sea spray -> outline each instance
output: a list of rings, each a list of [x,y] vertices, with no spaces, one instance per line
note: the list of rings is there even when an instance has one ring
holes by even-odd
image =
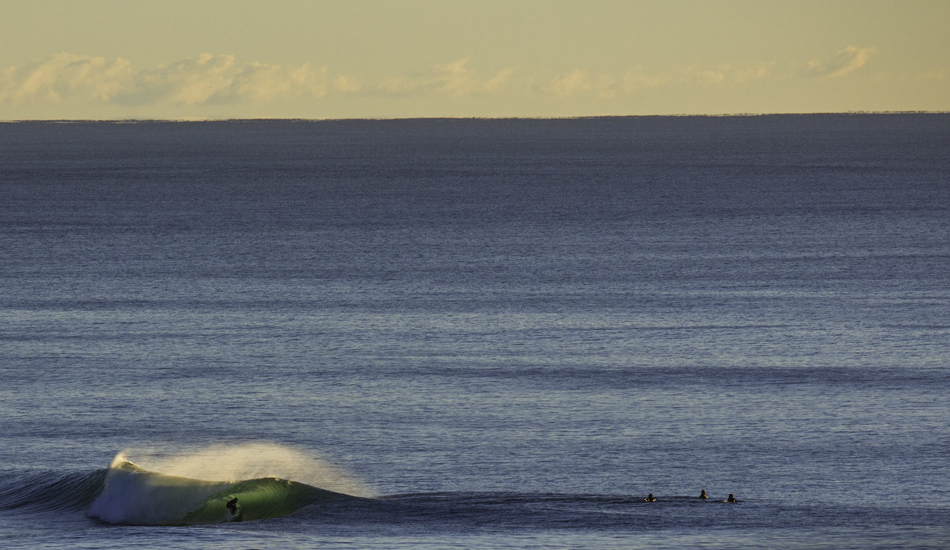
[[[287,479],[335,492],[362,497],[372,497],[373,493],[366,485],[344,470],[318,457],[315,453],[271,442],[256,442],[237,444],[217,444],[200,447],[179,447],[172,450],[159,448],[143,449],[126,449],[120,455],[133,458],[137,465],[147,470],[168,475],[205,480],[240,481],[268,477]]]
[[[311,458],[299,451],[278,445],[257,443],[233,446],[221,445],[172,453],[160,452],[141,453],[138,465],[128,459],[134,453],[125,451],[116,455],[107,471],[102,492],[89,509],[88,515],[110,523],[145,525],[176,525],[270,518],[288,514],[305,505],[344,498],[355,498],[351,494],[367,495],[367,491],[350,476],[321,460]],[[227,507],[227,502],[238,498],[239,514],[231,514]],[[303,479],[310,483],[286,480],[280,477]]]

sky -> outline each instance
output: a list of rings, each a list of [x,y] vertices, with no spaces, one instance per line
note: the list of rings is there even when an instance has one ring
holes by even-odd
[[[0,0],[0,120],[61,119],[397,118],[414,117],[539,117],[884,111],[950,111],[950,0],[655,0],[347,0],[343,1],[91,0]]]

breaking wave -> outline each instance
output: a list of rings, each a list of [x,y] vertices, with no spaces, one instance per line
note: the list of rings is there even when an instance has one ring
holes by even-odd
[[[137,525],[185,525],[254,520],[284,516],[313,503],[358,500],[369,493],[361,484],[334,467],[289,448],[271,444],[253,444],[237,446],[218,446],[170,454],[162,452],[141,452],[133,463],[126,452],[117,454],[108,469],[68,474],[48,472],[9,477],[5,476],[0,485],[0,509],[35,511],[86,511],[86,515],[109,523]],[[302,481],[286,479],[282,476],[293,477]],[[323,489],[310,483],[320,483]]]
[[[102,492],[87,511],[88,515],[110,523],[144,525],[182,525],[216,523],[232,521],[264,519],[286,515],[306,505],[316,502],[347,498],[347,495],[310,486],[302,483],[270,477],[234,482],[211,481],[168,475],[146,470],[119,456],[111,465],[106,476]],[[233,513],[226,504],[236,498],[237,502]]]

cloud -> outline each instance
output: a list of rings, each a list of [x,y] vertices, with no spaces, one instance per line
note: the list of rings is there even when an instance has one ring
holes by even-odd
[[[843,76],[853,72],[865,65],[872,54],[876,52],[876,49],[872,47],[864,48],[859,48],[852,46],[848,47],[838,51],[834,59],[826,62],[817,60],[809,61],[802,72],[803,75],[812,78],[834,78]]]
[[[390,75],[381,79],[375,87],[376,92],[385,95],[401,95],[420,94],[457,96],[484,95],[493,95],[501,93],[515,69],[510,67],[503,69],[487,80],[480,78],[478,74],[467,67],[468,58],[464,58],[448,64],[436,66],[432,72],[407,76]]]
[[[509,81],[509,77],[516,71],[512,66],[501,70],[493,77],[483,84],[483,88],[485,93],[494,95],[495,94],[502,90],[503,86]]]
[[[213,55],[205,53],[197,57],[139,72],[131,85],[116,96],[116,102],[130,105],[173,104],[179,105],[230,104],[242,102],[269,102],[277,98],[295,95],[321,97],[327,94],[326,68],[313,68],[308,63],[298,67],[250,63],[238,64],[232,55]]]
[[[484,74],[471,68],[468,56],[421,72],[353,76],[338,73],[330,76],[326,67],[279,65],[239,61],[232,55],[205,54],[137,71],[122,57],[111,61],[102,58],[61,53],[27,65],[0,69],[0,104],[47,105],[61,103],[120,106],[144,112],[153,107],[161,107],[160,111],[190,113],[182,108],[235,105],[254,106],[288,100],[307,101],[332,94],[351,102],[367,96],[385,97],[396,102],[405,97],[436,99],[443,103],[468,98],[515,97],[519,100],[572,101],[576,99],[621,102],[649,95],[684,92],[705,94],[715,90],[738,90],[752,82],[768,80],[775,84],[793,77],[792,73],[776,74],[777,62],[744,62],[714,65],[697,64],[647,68],[639,65],[627,70],[593,72],[582,66],[563,71],[526,74],[510,67]],[[850,46],[839,51],[832,60],[799,64],[793,75],[814,78],[835,78],[852,73],[867,64],[875,49]],[[919,77],[937,80],[948,78],[945,70],[935,70]]]
[[[333,86],[336,91],[344,93],[354,93],[358,92],[362,89],[362,85],[357,81],[349,77],[340,74],[334,81]]]
[[[134,77],[129,62],[120,58],[108,64],[102,57],[79,56],[66,53],[61,53],[20,68],[11,67],[3,71],[0,81],[0,102],[25,103],[56,103],[72,98],[87,100],[109,101],[127,87]]]
[[[736,66],[724,65],[713,67],[703,67],[696,65],[681,67],[661,72],[651,72],[638,65],[620,76],[605,74],[592,74],[579,68],[567,73],[558,74],[551,78],[542,81],[534,87],[543,94],[556,98],[562,98],[585,94],[595,94],[602,98],[608,99],[646,89],[674,86],[688,86],[699,85],[704,87],[719,86],[733,86],[768,77],[775,62]]]
[[[695,66],[691,66],[682,71],[678,79],[681,82],[695,82],[705,86],[720,85],[727,81],[727,73],[731,67],[727,65],[714,68],[702,68]]]
[[[480,82],[476,80],[473,74],[466,66],[469,58],[465,58],[452,63],[437,67],[437,75],[428,84],[429,87],[443,93],[447,93],[453,95],[467,95],[478,90],[484,86]]]
[[[768,77],[775,62],[740,65],[722,65],[714,67],[702,67],[698,65],[692,65],[675,68],[660,72],[651,72],[638,65],[619,76],[608,74],[592,74],[582,69],[578,68],[570,72],[557,74],[552,78],[542,79],[533,87],[539,92],[552,98],[564,98],[587,94],[595,94],[601,98],[610,99],[648,89],[676,86],[729,87]]]
[[[589,91],[594,87],[590,77],[586,71],[579,69],[575,69],[571,72],[566,74],[558,74],[548,82],[542,85],[541,89],[548,94],[560,98],[566,97]]]
[[[543,79],[534,87],[541,93],[554,98],[563,98],[590,93],[604,99],[610,99],[625,91],[631,91],[626,85],[624,78],[602,73],[592,74],[580,68],[576,68],[568,73],[560,73],[549,79]]]
[[[297,67],[251,63],[237,64],[234,56],[207,54],[146,70],[133,71],[129,62],[120,58],[110,63],[101,58],[62,53],[21,68],[9,68],[0,75],[0,102],[40,104],[70,101],[93,101],[135,106],[160,104],[187,105],[224,104],[242,102],[268,102],[280,97],[295,95],[321,97],[327,93],[325,68],[314,68],[307,64]]]
[[[624,91],[633,92],[645,88],[654,88],[666,85],[675,80],[671,73],[655,74],[651,74],[645,71],[642,66],[638,66],[627,72],[622,79],[622,86]]]

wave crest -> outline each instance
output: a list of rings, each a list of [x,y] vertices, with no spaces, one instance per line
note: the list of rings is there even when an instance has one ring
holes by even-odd
[[[362,491],[361,486],[338,470],[288,448],[270,444],[255,444],[234,447],[218,446],[176,455],[145,454],[147,467],[129,461],[127,452],[117,453],[106,474],[102,491],[86,514],[110,523],[145,525],[177,525],[260,519],[286,515],[308,504],[355,497],[342,491],[319,488],[299,481],[291,481],[275,476],[272,472],[280,472],[327,484],[334,488]],[[237,512],[232,514],[226,504],[237,497]]]

